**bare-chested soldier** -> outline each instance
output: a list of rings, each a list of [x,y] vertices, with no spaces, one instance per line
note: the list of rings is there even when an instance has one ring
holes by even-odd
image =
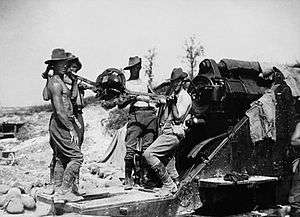
[[[49,126],[50,138],[50,144],[53,150],[56,161],[54,171],[55,198],[67,201],[74,201],[81,198],[72,192],[72,188],[76,177],[78,176],[81,165],[83,161],[83,157],[78,142],[79,128],[75,121],[71,99],[71,92],[70,90],[63,81],[63,77],[66,72],[66,66],[69,58],[63,49],[54,49],[52,52],[51,59],[46,61],[45,64],[51,65],[51,69],[53,70],[53,76],[48,79],[47,88],[53,109],[53,113],[51,117]]]

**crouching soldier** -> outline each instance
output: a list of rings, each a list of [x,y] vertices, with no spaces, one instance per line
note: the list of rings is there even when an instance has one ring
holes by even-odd
[[[177,185],[173,181],[165,166],[174,153],[176,148],[179,144],[180,140],[184,137],[184,120],[188,113],[192,105],[192,101],[190,96],[183,87],[185,78],[187,77],[187,74],[183,72],[181,68],[176,68],[172,70],[171,79],[171,88],[174,92],[168,100],[164,110],[163,116],[161,119],[162,130],[162,134],[147,148],[143,154],[148,163],[156,173],[161,180],[163,185],[159,193],[160,196],[167,196],[171,195],[177,191]]]
[[[50,137],[50,144],[53,150],[55,159],[54,175],[55,195],[55,199],[67,201],[74,201],[82,198],[73,193],[72,189],[75,179],[79,176],[79,171],[83,161],[83,157],[79,145],[79,137],[80,131],[79,127],[76,123],[73,111],[73,107],[71,99],[72,94],[71,91],[63,80],[66,73],[68,61],[70,59],[63,49],[54,49],[52,52],[51,59],[46,61],[46,64],[51,65],[51,69],[53,70],[53,76],[48,78],[46,89],[44,92],[47,92],[52,104],[53,112],[50,119],[49,129]]]

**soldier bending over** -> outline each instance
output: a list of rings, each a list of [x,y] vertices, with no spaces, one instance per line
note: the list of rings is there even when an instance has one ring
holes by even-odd
[[[170,158],[173,154],[180,141],[184,136],[184,128],[183,124],[186,117],[192,105],[192,101],[190,96],[183,87],[184,80],[187,76],[187,74],[183,72],[181,68],[176,68],[172,70],[171,79],[171,86],[174,90],[173,97],[170,97],[166,105],[163,116],[161,120],[162,128],[162,134],[147,148],[143,154],[148,163],[153,169],[161,180],[163,185],[159,192],[160,196],[167,196],[171,195],[177,191],[177,187],[170,176],[166,169],[165,165],[167,165]]]

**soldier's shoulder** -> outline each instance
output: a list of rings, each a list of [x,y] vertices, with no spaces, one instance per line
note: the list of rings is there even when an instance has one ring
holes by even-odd
[[[184,89],[182,89],[182,93],[181,91],[183,97],[189,101],[192,101],[192,99],[189,93]]]
[[[62,85],[57,81],[58,80],[53,77],[52,76],[49,80],[48,84],[48,88],[51,90],[60,90],[62,87]]]

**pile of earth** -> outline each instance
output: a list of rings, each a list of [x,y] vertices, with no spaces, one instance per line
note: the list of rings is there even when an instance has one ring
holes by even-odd
[[[25,123],[18,133],[17,138],[11,139],[4,139],[0,140],[0,146],[4,146],[5,150],[15,152],[16,161],[14,165],[10,166],[6,165],[5,161],[0,161],[0,184],[12,185],[13,183],[18,182],[27,187],[34,186],[45,186],[49,181],[49,166],[52,156],[52,150],[49,144],[49,137],[48,128],[51,112],[43,112],[28,114],[24,113],[0,117],[0,122],[10,121],[11,120],[24,122]],[[83,110],[83,115],[85,123],[85,138],[82,147],[82,151],[84,155],[84,161],[80,175],[80,188],[90,190],[94,188],[105,187],[121,183],[119,179],[120,175],[120,171],[116,168],[103,164],[97,162],[105,152],[111,140],[111,135],[105,132],[105,127],[103,124],[110,114],[98,104],[89,104]],[[97,172],[94,172],[96,167]]]

